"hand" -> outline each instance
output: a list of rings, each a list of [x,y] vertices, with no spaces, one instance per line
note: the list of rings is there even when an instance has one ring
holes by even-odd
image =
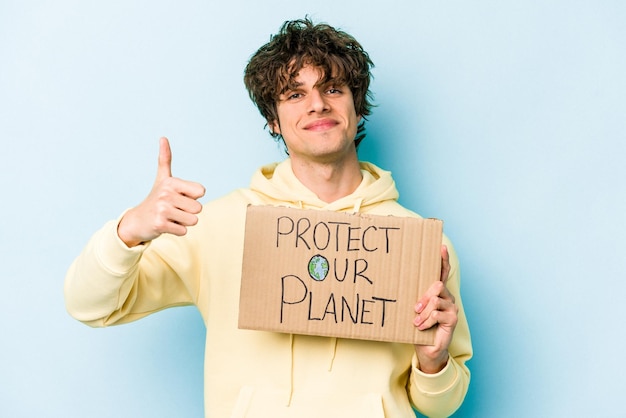
[[[186,235],[187,227],[195,225],[198,221],[197,214],[202,210],[202,204],[196,200],[204,196],[205,188],[200,184],[172,177],[171,170],[172,155],[168,139],[163,136],[160,141],[157,176],[152,190],[148,196],[142,203],[128,211],[121,220],[118,226],[118,235],[129,248],[152,240],[164,233],[169,233],[179,236]]]
[[[448,350],[458,319],[458,308],[455,304],[455,297],[447,290],[446,283],[450,269],[449,254],[446,246],[441,247],[442,264],[440,280],[434,283],[415,306],[416,317],[413,324],[419,329],[424,330],[436,326],[434,346],[415,345],[420,370],[426,373],[437,373],[444,368],[448,360]]]

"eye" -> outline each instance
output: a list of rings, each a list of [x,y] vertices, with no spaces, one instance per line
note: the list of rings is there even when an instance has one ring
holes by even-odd
[[[340,94],[342,93],[341,89],[334,87],[332,87],[327,90],[327,93],[332,95],[333,94]]]
[[[280,98],[281,101],[296,101],[302,98],[303,97],[303,93],[299,91],[288,91],[284,93],[283,93]]]

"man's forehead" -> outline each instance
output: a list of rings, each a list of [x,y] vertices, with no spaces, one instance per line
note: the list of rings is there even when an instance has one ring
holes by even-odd
[[[299,68],[291,67],[290,69],[289,76],[290,80],[296,80],[300,79],[303,72],[311,72],[317,75],[317,80],[321,79],[325,75],[325,71],[322,67],[316,66],[309,64],[305,64]]]
[[[337,77],[332,74],[330,76],[326,76],[326,71],[323,67],[306,64],[299,69],[291,68],[287,82],[282,91],[299,87],[307,84],[303,79],[301,73],[304,71],[311,71],[316,74],[316,79],[314,86],[326,85],[330,83],[334,83],[338,81]]]

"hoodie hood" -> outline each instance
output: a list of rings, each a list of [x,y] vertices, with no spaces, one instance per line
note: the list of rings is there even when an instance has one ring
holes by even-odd
[[[373,164],[365,162],[360,162],[361,173],[363,178],[358,188],[351,194],[330,203],[324,202],[314,193],[302,184],[293,173],[290,158],[282,162],[265,165],[255,172],[252,178],[250,188],[255,192],[264,196],[268,203],[274,203],[278,205],[285,205],[305,209],[318,209],[340,211],[350,211],[359,212],[363,210],[367,211],[367,207],[379,204],[385,201],[397,200],[399,195],[390,172],[381,169]]]

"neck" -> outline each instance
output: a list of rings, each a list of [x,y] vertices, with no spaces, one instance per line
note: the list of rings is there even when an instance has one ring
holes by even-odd
[[[311,190],[323,201],[327,203],[333,202],[354,192],[358,187],[362,180],[362,176],[358,160],[355,152],[351,157],[340,162],[324,163],[317,163],[309,161],[300,161],[292,158],[291,164],[294,174],[302,184]]]

